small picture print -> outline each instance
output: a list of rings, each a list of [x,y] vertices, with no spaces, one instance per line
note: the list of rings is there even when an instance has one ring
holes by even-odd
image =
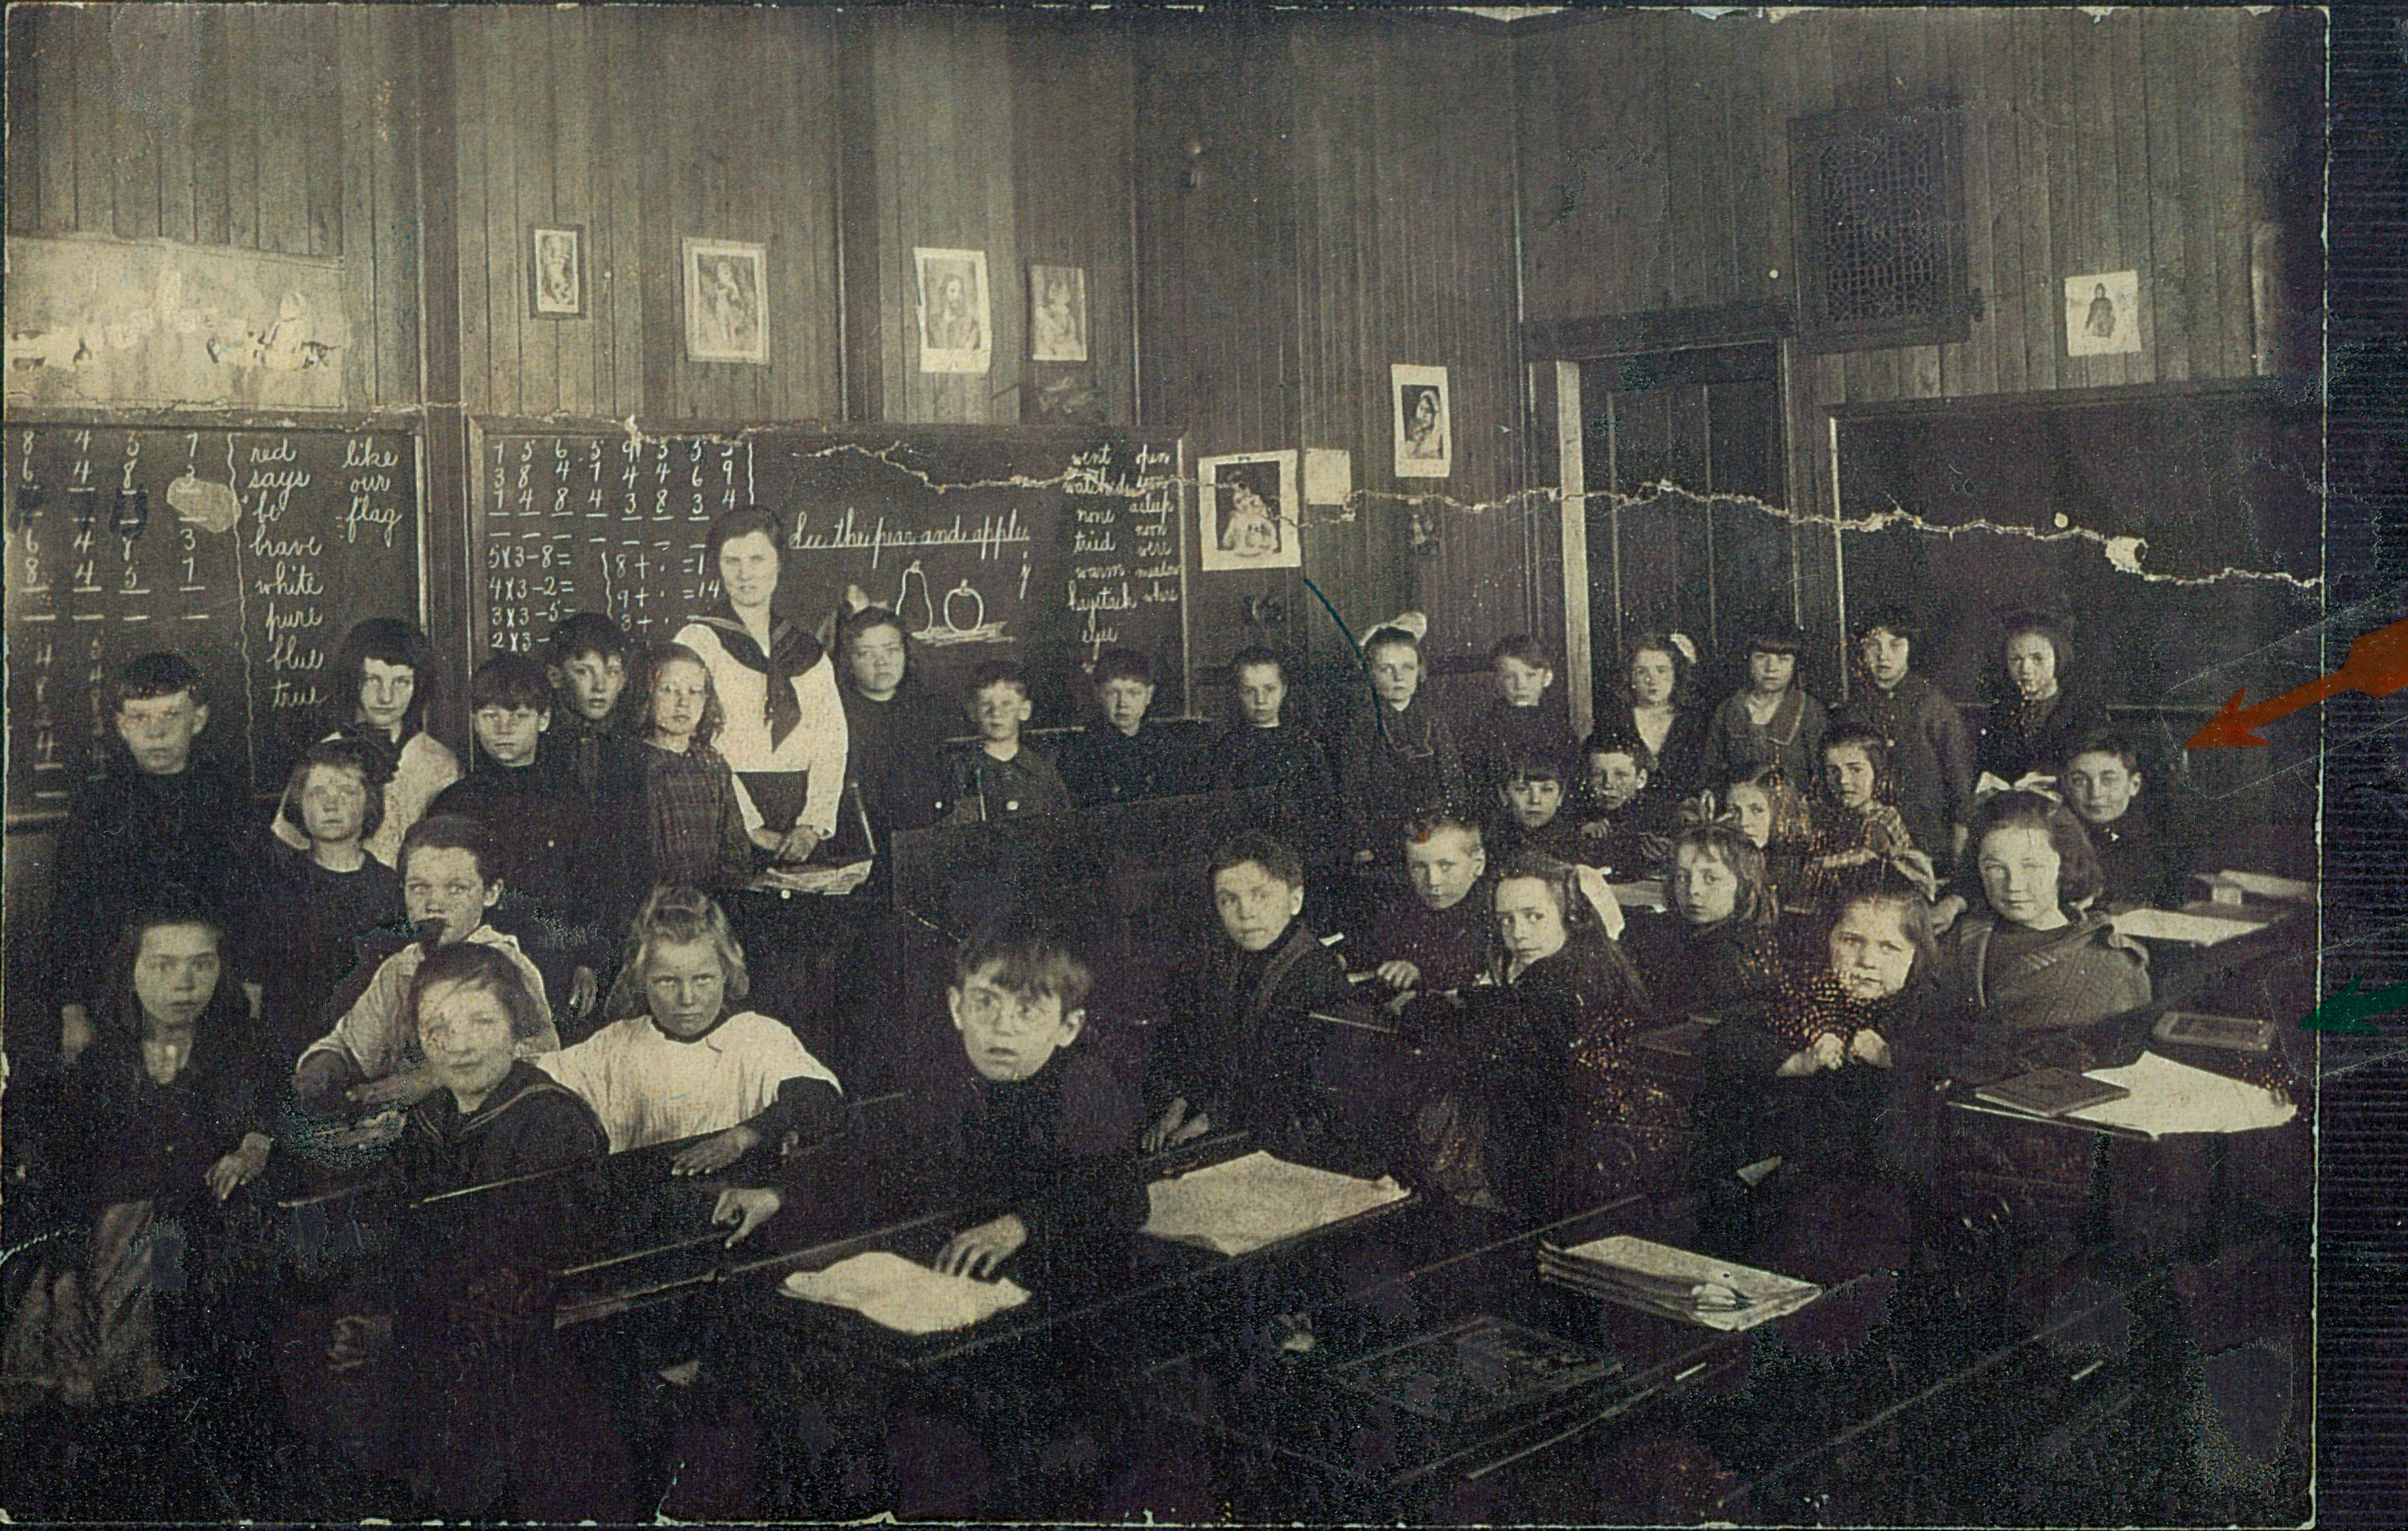
[[[1395,430],[1395,474],[1401,478],[1445,478],[1451,474],[1452,440],[1451,410],[1446,368],[1395,364],[1391,368]]]
[[[1083,362],[1088,360],[1086,280],[1083,268],[1034,265],[1029,267],[1031,360],[1042,362]]]
[[[581,318],[585,313],[581,249],[583,230],[580,226],[535,226],[531,231],[532,312],[536,317]]]
[[[766,245],[690,238],[683,239],[687,350],[689,360],[767,364]]]
[[[2069,278],[2065,281],[2067,355],[2071,356],[2136,353],[2142,351],[2137,272],[2128,270]]]
[[[1297,514],[1297,454],[1291,451],[1205,458],[1198,461],[1197,527],[1205,571],[1298,568],[1302,565]]]
[[[989,370],[992,350],[992,322],[985,252],[979,250],[914,248],[922,347],[920,370],[924,373],[984,373]]]

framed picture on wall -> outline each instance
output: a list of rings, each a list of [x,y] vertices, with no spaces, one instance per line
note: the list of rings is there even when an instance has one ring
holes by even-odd
[[[766,245],[686,236],[681,242],[687,358],[694,361],[766,364],[767,359],[767,326]]]
[[[1204,571],[1300,568],[1297,452],[1287,451],[1207,457],[1198,461],[1197,530]]]
[[[924,373],[983,373],[988,371],[992,353],[992,319],[985,251],[914,247],[921,337],[921,371]]]
[[[2128,270],[2068,278],[2064,283],[2066,320],[2066,350],[2069,357],[2141,352],[2138,272]]]
[[[1029,267],[1031,360],[1045,362],[1083,362],[1089,360],[1087,303],[1085,273],[1082,268],[1032,264]]]
[[[1401,478],[1445,478],[1451,474],[1452,438],[1451,405],[1446,368],[1394,364],[1391,369],[1395,436],[1395,474]]]
[[[583,318],[586,314],[582,257],[583,226],[580,225],[534,225],[530,231],[531,313],[538,318]]]

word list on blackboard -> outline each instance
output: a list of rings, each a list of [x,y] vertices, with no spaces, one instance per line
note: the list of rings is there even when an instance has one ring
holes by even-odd
[[[198,748],[226,751],[244,767],[253,791],[267,792],[322,723],[324,665],[351,622],[376,614],[420,620],[416,439],[407,430],[220,429],[96,424],[14,424],[6,432],[7,635],[9,639],[7,808],[12,820],[63,810],[78,779],[99,765],[114,736],[111,677],[130,658],[157,650],[180,652],[203,673],[211,714]]]
[[[1183,600],[1175,453],[1167,447],[1140,444],[1117,451],[1109,444],[1074,453],[1062,482],[1074,517],[1067,588],[1067,608],[1078,616],[1077,642],[1087,650],[1090,661],[1102,648],[1125,642],[1125,631],[1140,626],[1128,615],[1164,607],[1175,615]]]
[[[580,609],[603,610],[632,635],[664,636],[719,599],[717,570],[706,567],[705,546],[710,522],[724,511],[752,499],[752,449],[745,440],[707,436],[491,434],[482,441],[480,473],[484,519],[484,641],[490,649],[529,651],[538,648],[554,623]]]

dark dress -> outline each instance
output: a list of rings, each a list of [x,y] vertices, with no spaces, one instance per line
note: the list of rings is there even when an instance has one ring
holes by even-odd
[[[1698,1012],[1716,1014],[1757,998],[1775,986],[1771,932],[1733,917],[1708,927],[1698,927],[1674,914],[1641,910],[1630,915],[1621,939],[1624,947],[1657,1003],[1668,1016]]]
[[[1326,805],[1337,795],[1336,778],[1326,751],[1318,738],[1300,725],[1286,723],[1276,728],[1262,728],[1240,722],[1215,736],[1206,751],[1206,783],[1211,790],[1278,788],[1298,799]]]
[[[890,833],[925,828],[938,822],[944,787],[939,760],[945,739],[960,730],[959,711],[941,706],[914,674],[907,673],[891,698],[879,702],[867,697],[841,677],[838,691],[848,727],[848,778],[857,783],[873,830],[882,847]]]
[[[1691,795],[1705,786],[1720,784],[1706,780],[1704,773],[1705,741],[1711,717],[1705,709],[1693,706],[1676,707],[1670,725],[1649,773],[1648,789],[1675,799]],[[1600,705],[1597,711],[1598,730],[1616,725],[1627,727],[1635,734],[1640,733],[1635,714],[1626,696],[1616,695],[1610,704]]]
[[[1897,788],[1897,805],[1915,845],[1931,854],[1943,870],[1951,859],[1952,825],[1962,821],[1970,807],[1973,780],[1971,751],[1962,717],[1953,701],[1920,675],[1910,673],[1887,692],[1869,682],[1832,716],[1834,726],[1861,726],[1884,737]]]
[[[1309,1013],[1346,1000],[1351,988],[1337,958],[1299,919],[1267,952],[1248,952],[1223,941],[1174,978],[1169,1015],[1154,1040],[1147,1075],[1148,1108],[1157,1111],[1178,1097],[1218,1127],[1242,1127],[1270,1148],[1310,1136],[1319,1112],[1312,1078],[1321,1033]]]
[[[1578,746],[1564,704],[1551,693],[1534,707],[1516,707],[1499,696],[1465,730],[1461,743],[1464,773],[1469,790],[1483,803],[1493,798],[1504,781],[1512,751],[1541,751],[1555,757],[1568,773],[1578,769]]]
[[[2086,736],[2107,728],[2108,717],[2104,707],[2091,698],[2063,689],[2044,702],[2030,703],[2013,694],[1991,704],[1975,750],[1974,771],[1991,774],[2011,785],[2031,772],[2056,776],[2070,747]]]
[[[107,998],[104,970],[126,916],[179,889],[223,918],[238,909],[255,860],[249,805],[230,771],[195,749],[182,773],[159,777],[141,770],[121,747],[111,747],[107,766],[80,787],[61,831],[51,883],[50,977],[53,1008],[75,1002],[93,1009]]]
[[[1403,823],[1424,810],[1466,797],[1467,782],[1452,730],[1422,693],[1401,713],[1377,699],[1357,711],[1340,743],[1339,763],[1342,807],[1357,851],[1368,849],[1382,865],[1401,865]]]
[[[369,856],[352,872],[334,872],[318,864],[308,853],[276,845],[269,851],[265,872],[255,888],[245,933],[251,946],[243,968],[263,989],[257,1044],[260,1062],[272,1077],[288,1074],[302,1052],[327,1030],[326,1005],[354,969],[357,938],[402,914],[399,874]]]
[[[1653,1007],[1634,966],[1612,941],[1594,936],[1573,941],[1509,980],[1498,963],[1499,999],[1481,1006],[1492,1019],[1479,1041],[1470,1076],[1484,1101],[1490,1182],[1507,1204],[1541,1214],[1600,1192],[1632,1189],[1673,1124],[1670,1101],[1662,1090],[1633,1068],[1634,1037],[1653,1023]],[[1568,1198],[1566,1184],[1581,1188]]]

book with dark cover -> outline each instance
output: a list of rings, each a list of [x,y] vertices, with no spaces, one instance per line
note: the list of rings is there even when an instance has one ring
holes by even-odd
[[[2128,1096],[2130,1091],[2121,1086],[2101,1082],[2066,1068],[2053,1066],[1979,1087],[1974,1093],[1978,1100],[2043,1118],[2058,1118],[2071,1111]]]

